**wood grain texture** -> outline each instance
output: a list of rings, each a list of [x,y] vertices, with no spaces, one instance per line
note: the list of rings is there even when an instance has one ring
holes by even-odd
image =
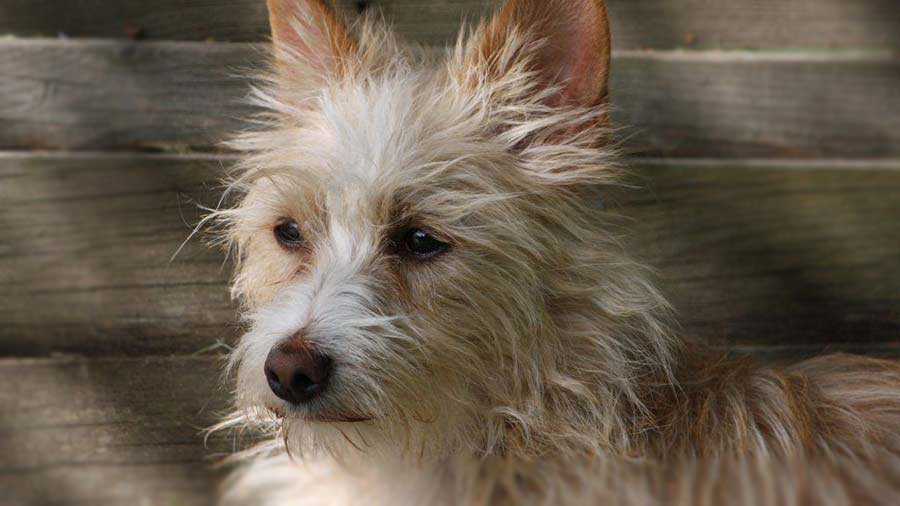
[[[636,153],[666,156],[723,157],[855,157],[864,158],[891,157],[900,154],[900,84],[900,59],[893,56],[874,54],[818,55],[797,53],[765,54],[744,53],[740,54],[675,52],[661,53],[634,52],[620,55],[613,67],[611,89],[615,123],[624,128],[623,133],[632,135],[628,143]]]
[[[629,139],[628,148],[636,154],[661,156],[798,157],[834,156],[866,158],[900,155],[900,59],[885,52],[830,55],[803,53],[764,53],[622,52],[615,54],[612,84],[614,119]],[[212,43],[136,43],[107,41],[75,42],[10,40],[0,42],[0,148],[15,149],[134,150],[183,152],[213,150],[226,135],[243,127],[250,110],[240,103],[250,84],[234,76],[241,70],[261,62],[260,48],[247,45]]]
[[[43,149],[89,149],[166,151],[209,150],[222,140],[223,132],[236,130],[241,125],[237,118],[246,116],[250,110],[240,105],[240,100],[248,91],[247,82],[234,76],[248,68],[254,58],[263,61],[250,46],[229,44],[139,43],[100,41],[69,43],[50,40],[27,41],[0,41],[0,122],[5,123],[0,138],[0,146],[10,148]]]
[[[211,358],[163,358],[96,360],[59,358],[34,360],[0,359],[0,455],[0,505],[112,505],[127,504],[212,505],[216,483],[222,472],[211,469],[215,459],[230,450],[231,442],[227,436],[215,436],[204,445],[201,429],[214,423],[226,405],[226,393],[217,386],[218,360]]]
[[[900,44],[900,12],[894,0],[864,0],[849,2],[845,0],[718,0],[607,0],[617,49],[667,49],[685,47],[700,49],[757,49],[790,48],[820,49],[897,48]],[[60,2],[56,0],[5,0],[0,7],[0,34],[9,33],[21,36],[51,36],[121,38],[133,37],[181,40],[260,41],[268,36],[267,14],[264,0],[118,0],[80,0],[76,2]],[[496,0],[339,0],[337,4],[350,16],[365,10],[381,10],[400,33],[409,39],[426,44],[442,44],[453,40],[462,20],[475,21],[499,5]]]
[[[900,221],[900,161],[866,162],[743,162],[689,160],[636,163],[636,181],[646,189],[608,197],[628,219],[616,230],[634,243],[633,251],[659,268],[661,284],[678,310],[684,333],[724,346],[741,346],[756,352],[769,347],[816,350],[829,345],[834,349],[896,351],[900,342]],[[194,240],[171,265],[169,259],[199,215],[180,193],[208,203],[215,200],[211,186],[222,170],[217,160],[146,156],[44,156],[10,155],[0,158],[0,226],[5,230],[0,257],[0,355],[40,355],[57,352],[99,355],[193,353],[235,336],[234,311],[228,300],[226,284],[229,268],[222,266],[222,256]]]
[[[747,351],[760,351],[764,348],[816,347],[819,343],[834,343],[851,350],[873,348],[900,352],[900,226],[900,160],[857,164],[846,162],[736,162],[708,161],[663,161],[638,165],[638,178],[644,180],[646,191],[636,192],[621,210],[633,219],[634,251],[647,257],[659,271],[662,288],[671,298],[686,333],[725,345],[740,345]]]
[[[225,281],[229,270],[219,253],[206,248],[200,239],[189,242],[174,261],[169,260],[200,218],[197,203],[214,204],[217,198],[216,181],[223,176],[222,165],[217,160],[191,161],[124,156],[74,157],[11,155],[0,159],[0,226],[5,231],[0,243],[0,318],[4,323],[0,332],[0,355],[33,355],[56,351],[108,355],[193,353],[235,333],[232,328],[235,319]]]

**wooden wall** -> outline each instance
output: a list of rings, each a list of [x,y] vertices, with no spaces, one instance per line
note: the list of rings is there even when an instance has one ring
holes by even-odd
[[[0,504],[121,504],[141,498],[147,504],[210,504],[217,471],[210,469],[211,459],[232,447],[228,437],[213,438],[205,448],[199,433],[226,404],[227,393],[217,386],[220,342],[238,334],[221,254],[192,240],[174,262],[170,258],[199,216],[195,203],[211,203],[217,196],[217,179],[231,159],[216,142],[240,126],[247,83],[234,75],[254,64],[268,30],[263,0],[1,0],[0,7],[0,381]],[[614,35],[613,101],[643,190],[619,197],[636,251],[660,269],[660,281],[680,312],[684,331],[723,346],[783,359],[830,349],[898,356],[900,347],[900,5],[891,0],[608,0]],[[339,0],[346,13],[378,8],[409,38],[436,47],[453,38],[461,18],[474,19],[495,6],[491,0]]]

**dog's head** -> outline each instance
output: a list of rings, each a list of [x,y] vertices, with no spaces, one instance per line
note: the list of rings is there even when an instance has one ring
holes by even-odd
[[[235,208],[219,212],[239,261],[233,290],[244,306],[249,329],[233,354],[238,402],[244,410],[276,414],[291,446],[339,451],[350,448],[432,455],[462,449],[491,453],[518,447],[535,449],[548,438],[592,438],[592,444],[613,443],[616,418],[638,403],[635,381],[667,365],[668,345],[655,313],[664,304],[608,232],[592,199],[593,191],[619,179],[608,148],[606,101],[610,53],[607,23],[602,0],[510,0],[491,22],[480,26],[439,59],[397,43],[388,32],[369,19],[347,28],[320,0],[268,0],[275,50],[272,70],[254,96],[265,111],[263,126],[239,137],[233,145],[245,154],[233,186],[243,195]]]

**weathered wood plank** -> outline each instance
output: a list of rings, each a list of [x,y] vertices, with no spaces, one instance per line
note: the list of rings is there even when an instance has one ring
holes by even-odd
[[[846,157],[879,157],[900,155],[900,59],[888,53],[850,53],[839,55],[800,53],[743,53],[626,52],[615,55],[612,86],[615,122],[630,136],[629,148],[638,154],[667,156]],[[0,40],[0,148],[15,149],[211,150],[227,133],[240,129],[250,109],[240,104],[249,84],[234,76],[239,70],[260,63],[259,51],[248,45],[211,43],[137,43],[102,41],[79,42]]]
[[[632,237],[635,252],[659,268],[663,287],[678,309],[685,333],[719,344],[760,348],[778,346],[864,350],[896,347],[900,342],[900,221],[900,161],[828,162],[642,161],[635,170],[647,190],[619,197],[622,213],[633,218],[622,226],[621,234]],[[33,355],[66,352],[90,355],[192,353],[235,335],[234,310],[228,300],[222,256],[194,240],[171,265],[169,259],[199,215],[180,192],[211,203],[216,192],[209,189],[221,170],[218,160],[151,156],[45,156],[9,155],[0,158],[0,226],[4,231],[0,259],[0,355]]]
[[[236,130],[240,124],[236,118],[245,116],[249,111],[238,104],[247,90],[247,83],[233,76],[242,68],[248,67],[255,53],[249,46],[222,44],[191,44],[163,43],[143,44],[93,41],[73,44],[51,40],[31,41],[0,41],[0,120],[4,125],[0,138],[0,147],[36,149],[47,148],[81,149],[206,150],[220,141],[224,132]]]
[[[840,57],[805,54],[656,53],[624,53],[616,60],[612,75],[612,98],[614,122],[635,135],[628,142],[636,153],[669,156],[724,157],[885,157],[900,154],[900,77],[900,59],[891,56],[848,54]]]
[[[218,360],[211,358],[161,358],[90,360],[61,358],[38,360],[0,359],[0,451],[0,505],[70,504],[99,505],[126,504],[213,505],[215,483],[222,473],[212,469],[213,457],[228,452],[232,443],[226,435],[215,435],[204,445],[201,429],[214,423],[227,402],[225,392],[217,386]]]
[[[219,253],[209,250],[200,240],[190,241],[174,262],[168,262],[200,217],[196,202],[215,203],[216,193],[212,187],[223,172],[217,160],[184,161],[146,157],[108,156],[100,157],[52,157],[10,155],[0,160],[0,225],[5,231],[0,243],[0,336],[0,355],[35,355],[57,350],[92,354],[193,353],[233,334],[234,313],[225,282],[229,270]]]
[[[866,158],[897,155],[900,141],[895,135],[900,124],[900,58],[848,54],[840,57],[805,54],[745,54],[642,53],[625,53],[615,63],[612,86],[615,123],[636,133],[630,144],[639,153],[673,156],[815,157],[842,156]]]
[[[791,346],[833,342],[864,347],[873,344],[900,346],[900,207],[900,160],[855,165],[847,162],[785,162],[667,161],[656,164],[643,163],[638,171],[649,191],[639,192],[622,210],[634,220],[635,251],[647,256],[660,273],[662,287],[671,297],[686,332],[715,342],[759,348],[766,345]]]
[[[900,43],[900,14],[893,0],[866,0],[850,2],[843,0],[722,0],[715,2],[703,0],[607,0],[616,47],[622,49],[691,47],[700,49],[849,48],[897,47]],[[151,2],[140,0],[83,0],[63,3],[52,0],[6,0],[0,8],[0,32],[26,36],[112,37],[142,37],[152,39],[246,41],[261,41],[269,34],[264,0],[162,0]],[[497,6],[498,0],[337,0],[338,4],[350,15],[365,10],[380,9],[402,35],[424,44],[442,44],[452,40],[462,20],[474,21]]]

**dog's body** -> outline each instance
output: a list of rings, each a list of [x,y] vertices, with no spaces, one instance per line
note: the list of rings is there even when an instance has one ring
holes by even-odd
[[[249,460],[228,486],[224,499],[228,504],[387,505],[899,504],[900,492],[900,366],[893,362],[844,356],[824,357],[779,370],[717,356],[671,335],[666,303],[610,232],[608,215],[593,204],[595,194],[622,178],[610,151],[606,109],[610,39],[602,0],[509,0],[500,15],[461,41],[445,61],[430,65],[369,20],[351,34],[319,0],[268,0],[276,51],[273,69],[255,100],[268,110],[262,129],[241,136],[232,144],[246,154],[234,186],[245,194],[236,208],[217,212],[240,259],[233,290],[244,304],[250,329],[232,355],[240,412],[220,426],[253,428],[271,440],[244,455]]]
[[[476,455],[465,453],[432,460],[408,452],[392,455],[364,453],[341,457],[319,456],[306,461],[284,453],[280,439],[234,476],[224,497],[226,505],[429,505],[440,506],[473,505],[641,506],[796,505],[894,505],[900,496],[900,447],[896,430],[898,417],[896,382],[900,380],[896,363],[855,357],[834,355],[806,361],[783,372],[727,360],[699,368],[707,377],[685,381],[682,392],[662,395],[664,414],[641,421],[627,451],[599,449],[586,444],[583,452]],[[345,432],[355,450],[367,440],[351,426],[335,429]],[[600,432],[586,433],[585,438],[604,438]]]

